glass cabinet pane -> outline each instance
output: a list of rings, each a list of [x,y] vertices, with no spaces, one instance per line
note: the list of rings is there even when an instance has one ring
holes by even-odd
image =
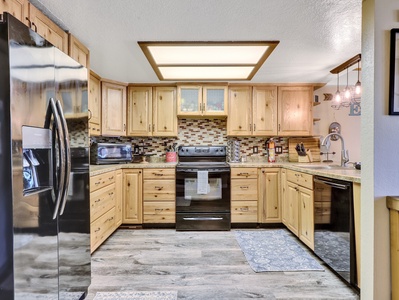
[[[199,94],[200,90],[197,88],[193,89],[189,88],[182,88],[180,91],[180,111],[183,112],[197,112],[200,110],[199,105]]]
[[[224,89],[207,89],[206,92],[206,100],[207,98],[206,106],[206,110],[209,111],[224,111],[224,107],[225,91]]]

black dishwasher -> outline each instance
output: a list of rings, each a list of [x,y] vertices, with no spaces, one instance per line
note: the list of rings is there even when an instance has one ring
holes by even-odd
[[[354,219],[352,183],[347,181],[333,179],[324,177],[314,176],[314,252],[320,258],[342,278],[353,287],[358,288],[357,282]]]

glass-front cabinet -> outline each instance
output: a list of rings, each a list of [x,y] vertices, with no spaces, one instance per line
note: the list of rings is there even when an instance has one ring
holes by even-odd
[[[206,116],[223,117],[227,116],[227,86],[205,85],[183,85],[178,87],[178,117],[193,116]]]

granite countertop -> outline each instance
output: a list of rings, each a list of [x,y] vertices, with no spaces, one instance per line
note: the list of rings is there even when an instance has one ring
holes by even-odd
[[[337,179],[360,183],[361,181],[361,171],[354,168],[350,168],[318,169],[307,168],[307,166],[326,166],[331,165],[326,163],[296,163],[282,162],[270,163],[261,161],[263,162],[228,163],[233,168],[247,168],[251,167],[258,168],[284,168],[309,174],[327,177]],[[139,168],[139,169],[152,168],[157,168],[161,169],[170,168],[175,168],[177,164],[176,162],[169,163],[163,162],[159,162],[155,163],[137,163],[123,164],[101,165],[90,165],[90,176],[98,175],[104,173],[120,169]]]

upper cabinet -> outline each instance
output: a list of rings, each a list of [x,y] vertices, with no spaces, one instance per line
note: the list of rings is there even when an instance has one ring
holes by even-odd
[[[126,136],[126,84],[118,82],[106,80],[101,81],[102,97],[102,108],[101,129],[102,135],[107,136]]]
[[[273,86],[263,86],[251,87],[242,86],[238,87],[231,87],[229,90],[229,112],[227,126],[228,135],[239,136],[246,136],[250,135],[255,136],[269,136],[277,134],[277,87]]]
[[[27,20],[29,13],[29,4],[28,0],[4,0],[0,1],[0,13],[4,12],[8,12],[9,13],[22,22],[27,22]]]
[[[89,79],[89,99],[88,97],[89,105],[89,132],[91,136],[96,136],[101,135],[101,80],[99,76],[95,73],[91,71]]]
[[[35,7],[31,4],[29,4],[29,12],[28,25],[40,35],[50,42],[56,47],[65,53],[68,53],[68,34],[59,27],[40,11]]]
[[[229,89],[229,111],[227,123],[227,135],[233,136],[307,136],[312,134],[313,117],[312,116],[312,104],[313,90],[311,86],[284,86],[280,87],[272,86],[231,86]]]
[[[278,87],[278,136],[307,136],[312,135],[313,123],[313,116],[312,112],[313,104],[313,87],[309,86],[285,86],[281,87]]]
[[[153,136],[177,136],[177,127],[176,104],[176,87],[155,87],[153,93]]]
[[[152,114],[152,87],[141,87],[129,86],[128,91],[128,102],[127,107],[128,115],[128,123],[127,136],[152,136],[153,130]]]
[[[182,85],[178,87],[178,108],[177,115],[180,117],[202,116],[217,117],[227,117],[227,86],[207,85]]]
[[[90,53],[88,48],[83,44],[74,36],[71,34],[69,34],[69,48],[68,55],[74,59],[82,65],[89,69],[90,65]]]

